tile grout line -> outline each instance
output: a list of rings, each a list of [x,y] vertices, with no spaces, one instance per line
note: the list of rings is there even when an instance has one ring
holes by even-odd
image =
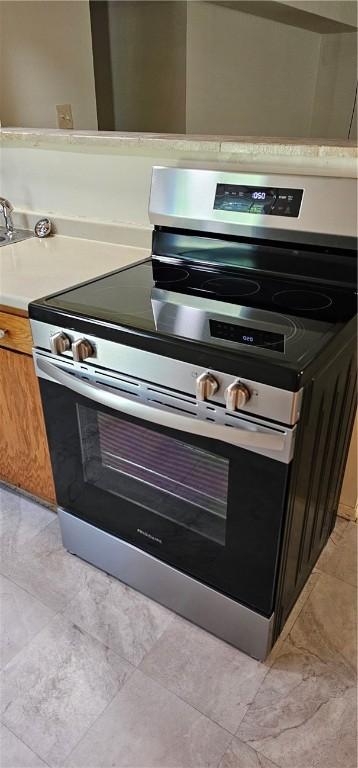
[[[31,747],[21,738],[5,723],[3,722],[2,718],[0,718],[0,722],[3,727],[4,727],[17,739],[26,747],[37,757],[43,762],[45,766],[48,766],[48,768],[51,768],[45,759],[43,758]],[[16,768],[15,765],[14,768]]]
[[[307,604],[313,593],[318,586],[321,576],[327,576],[330,578],[335,579],[335,577],[320,571],[313,571],[312,573],[316,572],[319,577],[309,593],[300,610],[289,632],[282,641],[282,649],[286,645],[293,642],[290,638],[291,633],[296,623]],[[252,705],[255,701],[259,693],[266,678],[266,674],[257,691],[253,700],[249,706],[241,722],[245,719],[247,713]],[[310,653],[313,653],[308,649],[297,646],[293,643],[293,647],[302,652],[303,651]],[[251,747],[252,748],[265,758],[268,759],[266,755],[258,749]],[[353,586],[352,585],[338,578],[336,580],[349,586]],[[239,725],[235,735],[237,735],[237,731],[239,730],[240,724]],[[250,742],[246,743],[251,746]],[[240,740],[240,736],[236,738]],[[273,659],[273,666],[275,662]]]
[[[74,751],[80,744],[90,731],[95,725],[99,718],[103,715],[114,700],[125,687],[127,683],[131,678],[137,669],[137,668],[132,665],[132,669],[129,673],[128,676],[123,684],[117,691],[101,712],[95,717],[94,721],[90,724],[77,742],[66,756],[62,762],[62,765],[69,760],[71,756]],[[54,766],[49,765],[49,768],[58,768],[58,765]]]
[[[155,641],[152,647],[147,651],[145,653],[142,659],[136,664],[117,650],[109,646],[106,642],[91,631],[77,623],[74,619],[64,616],[72,601],[78,598],[80,594],[86,587],[82,586],[78,593],[71,597],[69,601],[56,615],[62,615],[64,619],[68,621],[94,640],[102,645],[117,656],[123,661],[131,666],[133,670],[138,669],[146,657],[156,645],[173,622],[175,618],[176,614],[169,609],[165,608],[172,615],[170,621],[161,634]],[[96,568],[96,571],[107,576],[115,582],[119,582],[123,586],[127,587],[135,592],[138,591],[104,571]],[[150,601],[158,605],[162,604],[157,603],[141,593],[137,592]]]
[[[285,628],[285,624],[281,634],[277,639],[277,644],[279,643],[281,637],[282,644],[288,638],[292,630],[301,614],[312,594],[315,588],[318,584],[321,576],[321,572],[316,571],[312,571],[309,577],[309,580],[316,573],[318,577],[316,583],[314,583],[307,595],[300,608],[290,628],[287,633],[282,638],[281,636]],[[301,595],[308,583],[308,579],[305,585],[298,598],[299,601]],[[292,611],[293,611],[295,607],[294,605]]]
[[[56,617],[59,614],[56,614],[50,618],[49,621],[44,624],[31,638],[31,639],[26,642],[24,646],[17,651],[14,655],[5,665],[0,667],[0,673],[3,673],[12,662],[16,659],[18,655],[27,649],[40,633],[46,629]]]
[[[16,580],[16,574],[15,577],[12,571],[10,575],[1,570],[1,563],[0,565],[0,575],[12,582],[18,587],[35,599],[45,607],[54,611],[54,608],[48,604],[36,594],[30,591],[30,589],[24,586]],[[72,557],[75,557],[78,562],[91,569],[95,574],[99,569],[91,564],[74,555],[64,548],[61,541],[61,551]],[[56,611],[56,614],[64,610],[73,599],[79,595],[83,588],[83,585],[76,590],[72,586],[73,591],[70,598],[66,601],[65,605],[60,608]],[[50,526],[56,521],[54,519],[48,523],[33,536],[28,539],[25,543],[32,542],[36,537],[41,535]]]
[[[235,733],[228,730],[228,728],[219,723],[215,720],[209,715],[203,712],[196,706],[188,701],[178,694],[173,692],[172,690],[168,688],[160,681],[151,676],[149,673],[137,667],[137,670],[152,682],[153,682],[165,691],[189,707],[197,712],[200,716],[205,718],[221,729],[227,733],[233,738],[235,737]]]
[[[226,748],[223,754],[220,758],[215,768],[220,768],[221,761],[228,751],[235,740],[235,741],[239,742],[247,747],[260,757],[261,756],[268,760],[272,763],[272,768],[282,768],[275,762],[269,758],[257,749],[251,746],[251,744],[243,741],[234,734],[233,734],[232,738]]]
[[[43,600],[36,595],[29,591],[29,589],[18,583],[13,577],[8,575],[4,573],[0,569],[0,576],[7,580],[19,589],[24,591],[28,596],[37,601],[40,605],[48,610],[51,610],[56,616],[59,611],[55,612],[53,608],[49,607]],[[63,609],[58,609],[61,610]]]
[[[72,620],[61,617],[66,621],[73,626],[78,628],[86,635],[119,658],[130,667],[127,678],[121,687],[116,692],[100,713],[96,717],[94,721],[88,727],[85,732],[71,750],[65,757],[62,763],[68,759],[74,750],[98,719],[112,702],[126,684],[136,670],[137,668],[123,657],[100,640],[76,625]],[[36,754],[34,750],[7,725],[3,720],[1,714],[0,718],[0,722],[7,728],[31,750]],[[37,637],[39,633],[49,625],[47,624],[25,645],[28,646]],[[45,764],[52,768],[51,764],[47,762],[44,758],[39,755],[37,755]],[[53,617],[52,617],[49,623],[61,614],[61,610]],[[7,664],[5,666],[2,671],[6,670]],[[52,767],[54,768],[58,768],[57,764]],[[25,647],[18,652],[19,653],[24,650]],[[8,663],[10,664],[12,660]]]
[[[313,592],[319,583],[319,578],[313,586],[302,605],[302,606],[289,631],[287,635],[282,639],[280,644],[280,637],[278,637],[277,642],[277,652],[279,653],[284,646],[290,636],[291,632]],[[258,695],[265,681],[267,676],[275,664],[276,659],[275,656],[272,660],[272,664],[270,664],[265,675],[256,692],[246,711],[244,716],[238,726],[236,730],[235,737],[241,724],[244,720],[250,709],[255,702]],[[274,651],[275,645],[272,650]]]
[[[133,669],[128,676],[124,683],[111,700],[99,714],[94,721],[86,730],[79,740],[65,759],[66,763],[70,758],[72,753],[79,745],[97,721],[106,711],[113,702],[116,697],[123,691],[133,675],[137,671],[167,693],[177,699],[190,708],[198,713],[198,714],[227,733],[231,738],[229,742],[224,749],[224,750],[219,759],[218,766],[230,744],[235,737],[235,733],[230,732],[228,729],[218,723],[210,717],[172,691],[138,667],[133,667]]]
[[[340,582],[357,590],[358,589],[358,585],[357,584],[353,584],[350,582],[334,574],[331,574],[318,568],[314,568],[316,569],[311,573],[318,573],[319,575],[328,577],[336,580]]]
[[[232,744],[235,737],[235,735],[233,734],[231,739],[222,755],[221,755],[215,768],[220,768],[220,765],[223,758],[227,752],[230,748]]]

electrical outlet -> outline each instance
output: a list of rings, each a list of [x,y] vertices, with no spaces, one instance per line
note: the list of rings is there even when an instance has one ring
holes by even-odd
[[[59,105],[56,105],[57,119],[57,124],[58,128],[63,129],[73,129],[73,122],[72,109],[70,104],[63,104]]]

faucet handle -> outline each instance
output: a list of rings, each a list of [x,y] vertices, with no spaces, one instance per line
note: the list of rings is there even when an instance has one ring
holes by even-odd
[[[12,214],[13,208],[12,204],[5,198],[0,197],[0,212],[3,217],[6,230],[9,237],[13,237],[12,236],[14,232],[14,227],[11,212]]]
[[[0,198],[0,208],[2,213],[5,207],[6,208],[10,211],[10,212],[14,210],[14,208],[10,201],[5,198],[1,197]]]

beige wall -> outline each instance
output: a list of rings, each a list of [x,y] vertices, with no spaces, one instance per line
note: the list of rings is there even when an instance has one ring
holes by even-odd
[[[357,70],[357,41],[356,32],[324,34],[281,23],[216,3],[193,0],[188,4],[187,52],[187,133],[234,133],[239,135],[303,137],[348,138],[355,95]],[[340,7],[340,3],[298,2],[289,4],[308,10],[345,21],[352,20],[352,3]]]
[[[357,26],[357,5],[355,0],[280,0],[281,3],[322,17],[325,19],[330,19],[337,22],[355,27]]]
[[[121,2],[115,1],[109,3],[109,32],[112,73],[115,130],[159,132],[186,132],[185,115],[186,27],[186,3],[173,0],[157,2],[137,2],[133,0]]]
[[[347,139],[351,122],[357,81],[357,37],[355,32],[339,34],[329,34],[321,36],[320,54],[313,108],[312,121],[310,135],[314,137],[324,136],[328,138],[343,137]]]
[[[71,103],[75,129],[97,129],[97,119],[92,54],[90,21],[88,0],[12,1],[0,1],[0,118],[3,125],[34,127],[56,127],[56,104]]]
[[[319,60],[320,36],[313,32],[293,27],[217,5],[194,0],[188,4],[187,59],[187,133],[226,133],[242,135],[285,136],[290,137],[309,136],[313,102],[315,91],[315,79]]]
[[[98,106],[103,129],[175,133],[219,133],[233,135],[346,138],[348,134],[354,99],[357,43],[355,33],[325,35],[229,8],[225,4],[183,0],[164,0],[160,2],[109,1],[107,17],[107,40],[110,46],[106,56],[97,50],[99,69]],[[0,0],[1,59],[0,118],[4,125],[56,127],[56,104],[71,103],[75,129],[97,129],[97,118],[89,6],[88,0]],[[305,0],[301,2],[290,0],[290,5],[348,23],[353,21],[351,2]],[[95,46],[104,39],[96,21]],[[98,3],[99,9],[104,10],[107,3]]]
[[[354,111],[353,111],[351,127],[349,138],[356,141],[357,143],[358,129],[358,125],[357,104],[357,100],[355,100]]]

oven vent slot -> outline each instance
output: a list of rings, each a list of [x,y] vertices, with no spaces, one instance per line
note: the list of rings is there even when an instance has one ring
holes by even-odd
[[[151,397],[146,400],[151,403],[155,403],[162,406],[167,409],[169,408],[172,410],[188,414],[195,417],[197,416],[196,412],[192,410],[191,404],[188,404],[189,407],[185,408],[186,407],[180,407],[177,402],[172,403],[169,399],[164,401],[165,399],[161,400]],[[181,401],[183,406],[186,405],[185,401]]]
[[[162,396],[168,392],[167,396],[176,400],[192,403],[194,396],[189,395],[185,396],[167,388],[165,391],[155,387],[146,387],[146,391],[152,393]]]
[[[141,396],[139,392],[134,392],[133,393],[131,389],[126,389],[123,387],[117,386],[116,384],[112,383],[110,384],[102,381],[96,380],[96,383],[103,387],[120,392],[122,392],[125,394],[129,394],[132,396],[137,397]]]
[[[101,377],[102,378],[109,378],[116,381],[126,384],[130,384],[131,386],[139,388],[141,383],[132,379],[122,377],[115,374],[109,373],[108,374],[100,370],[96,369],[94,371],[96,375]]]

